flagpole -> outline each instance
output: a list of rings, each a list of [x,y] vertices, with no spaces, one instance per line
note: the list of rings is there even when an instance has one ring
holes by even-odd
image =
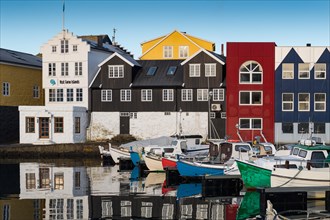
[[[65,28],[64,29],[65,25],[64,27],[65,22],[64,24],[65,20],[65,0],[63,0],[63,4],[62,17],[62,29],[64,32]]]

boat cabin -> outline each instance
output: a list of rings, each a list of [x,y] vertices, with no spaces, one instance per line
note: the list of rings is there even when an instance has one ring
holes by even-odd
[[[301,144],[294,146],[291,151],[290,155],[297,158],[298,159],[308,162],[307,167],[319,168],[328,167],[329,167],[330,157],[329,158],[330,152],[330,146],[322,145],[316,145],[312,146],[300,145]]]
[[[211,142],[209,152],[210,160],[216,163],[225,163],[231,159],[235,159],[239,158],[245,160],[249,159],[249,158],[252,154],[252,148],[249,143],[237,142]]]

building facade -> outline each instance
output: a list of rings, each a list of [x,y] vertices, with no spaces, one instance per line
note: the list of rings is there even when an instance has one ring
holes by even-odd
[[[226,80],[227,93],[226,97],[227,107],[227,123],[226,131],[230,139],[240,139],[243,141],[253,141],[256,136],[260,136],[260,141],[265,142],[274,142],[274,88],[275,44],[271,42],[261,43],[254,43],[244,42],[240,43],[230,42],[227,45]]]
[[[329,112],[330,106],[330,56],[329,47],[319,47],[307,45],[300,47],[276,47],[275,72],[275,138],[275,142],[286,143],[295,143],[299,140],[308,138],[311,136],[319,137],[327,143],[330,143],[330,116]]]
[[[225,75],[224,70],[225,60],[223,56],[202,49],[188,59],[182,60],[134,60],[119,54],[112,55],[104,62],[99,65],[99,71],[91,85],[92,99],[92,139],[110,138],[118,134],[131,134],[139,138],[150,138],[164,135],[167,136],[181,133],[198,134],[208,137],[224,136],[225,132],[224,92],[226,88],[222,87]],[[213,123],[208,123],[210,118]]]

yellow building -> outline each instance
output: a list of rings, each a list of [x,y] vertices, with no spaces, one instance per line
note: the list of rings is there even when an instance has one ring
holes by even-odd
[[[8,106],[31,105],[44,105],[44,95],[42,87],[42,62],[41,58],[30,54],[9,50],[0,48],[0,81],[1,89],[0,102],[0,106]]]
[[[177,59],[185,59],[193,55],[201,49],[205,49],[209,51],[215,51],[215,43],[199,38],[189,35],[186,33],[175,30],[167,35],[163,36],[141,43],[142,53],[141,57],[138,58],[141,60],[155,60],[172,59],[170,60]]]

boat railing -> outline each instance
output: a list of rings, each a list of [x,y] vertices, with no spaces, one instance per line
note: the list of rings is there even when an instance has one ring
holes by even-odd
[[[305,168],[309,170],[314,168],[325,168],[329,167],[329,163],[325,160],[324,159],[312,160],[308,160],[290,159],[291,160],[285,159],[275,159],[276,163],[274,166],[276,168],[297,169],[295,168]]]

